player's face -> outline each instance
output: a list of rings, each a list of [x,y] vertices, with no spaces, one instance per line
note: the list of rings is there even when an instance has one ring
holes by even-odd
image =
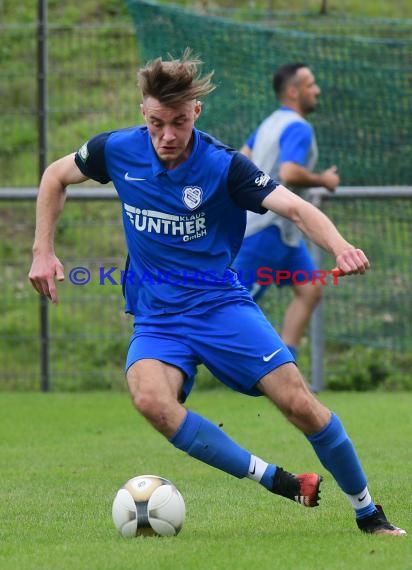
[[[297,73],[298,104],[303,114],[311,113],[316,108],[317,102],[317,97],[320,95],[321,91],[319,87],[316,83],[315,78],[309,68],[300,68]]]
[[[161,103],[156,99],[152,97],[147,97],[141,105],[141,109],[147,125],[154,148],[159,158],[165,165],[169,169],[176,167],[187,159],[190,155],[192,147],[193,137],[193,129],[195,121],[199,115],[201,110],[201,104],[197,101],[191,101],[185,102],[173,107],[167,106]]]

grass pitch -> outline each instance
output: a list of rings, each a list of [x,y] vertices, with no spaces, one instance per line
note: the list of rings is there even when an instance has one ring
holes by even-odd
[[[0,568],[10,570],[126,570],[140,568],[147,570],[191,569],[195,570],[260,569],[324,570],[362,568],[405,570],[412,567],[412,520],[410,507],[412,408],[412,394],[354,393],[321,393],[320,398],[340,415],[356,445],[369,479],[369,487],[376,502],[382,502],[390,520],[409,531],[407,538],[364,536],[357,530],[349,504],[332,479],[323,469],[304,438],[263,398],[249,398],[220,389],[207,392],[194,392],[189,400],[190,407],[209,418],[251,451],[292,471],[317,470],[324,475],[320,508],[308,509],[271,494],[252,481],[235,479],[203,464],[174,449],[134,411],[126,394],[110,393],[64,394],[2,393],[0,403],[0,454],[1,474],[0,497]],[[124,539],[118,536],[111,519],[111,504],[117,490],[130,476],[151,473],[169,478],[178,486],[186,501],[187,515],[184,527],[177,537]]]

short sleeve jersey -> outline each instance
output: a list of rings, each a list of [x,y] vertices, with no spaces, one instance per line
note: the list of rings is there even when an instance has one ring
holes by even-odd
[[[293,162],[313,171],[317,162],[318,152],[314,130],[308,121],[290,108],[283,106],[267,117],[259,127],[249,137],[246,143],[252,150],[252,158],[255,163],[275,178],[279,178],[279,166],[285,162]]]
[[[246,209],[261,213],[267,211],[261,206],[263,199],[276,188],[277,183],[240,153],[224,145],[204,132],[193,129],[194,142],[190,158],[173,169],[166,169],[159,159],[153,147],[147,127],[141,126],[97,135],[82,146],[75,156],[75,162],[84,175],[101,183],[113,182],[121,202],[123,222],[128,255],[128,268],[123,280],[127,312],[134,314],[141,323],[154,316],[196,309],[207,301],[224,295],[226,300],[244,290],[230,266],[242,243],[246,222]]]
[[[259,127],[250,135],[246,143],[252,150],[251,158],[256,165],[269,174],[272,178],[279,179],[279,173],[280,165],[285,162],[293,162],[313,171],[317,162],[318,152],[315,135],[312,125],[297,113],[288,107],[282,106],[263,121]],[[302,235],[296,226],[290,221],[271,212],[267,212],[263,217],[250,212],[247,219],[246,238],[272,225],[278,226],[281,233],[282,241],[289,246],[297,246],[300,242]]]

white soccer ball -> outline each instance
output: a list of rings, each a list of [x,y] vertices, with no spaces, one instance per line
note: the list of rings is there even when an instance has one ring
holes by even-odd
[[[173,536],[179,533],[184,523],[186,510],[184,500],[181,494],[172,482],[164,478],[153,475],[141,475],[129,479],[118,491],[112,504],[112,516],[115,526],[121,535],[125,537],[148,536]]]

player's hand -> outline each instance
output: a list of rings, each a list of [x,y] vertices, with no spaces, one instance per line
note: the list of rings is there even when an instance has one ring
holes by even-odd
[[[322,184],[325,188],[331,192],[335,191],[340,182],[340,178],[338,172],[337,166],[334,165],[322,172]]]
[[[345,250],[336,257],[336,266],[333,271],[341,275],[364,274],[370,267],[370,263],[364,252],[360,249],[355,248],[351,248]]]
[[[53,303],[58,304],[58,298],[56,284],[55,280],[60,281],[64,281],[64,271],[63,266],[57,257],[53,254],[47,255],[36,255],[33,260],[31,268],[28,276],[31,283],[35,290],[40,294],[48,297]]]

